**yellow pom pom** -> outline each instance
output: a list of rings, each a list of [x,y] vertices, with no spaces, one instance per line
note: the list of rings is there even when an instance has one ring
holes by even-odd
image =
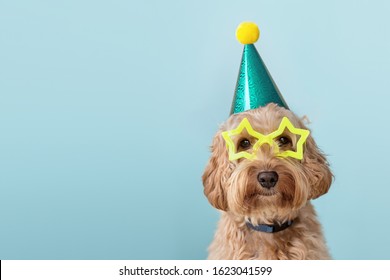
[[[239,42],[243,44],[251,44],[255,43],[258,39],[260,35],[260,32],[258,27],[255,23],[251,22],[242,22],[237,28],[236,33],[236,37]]]

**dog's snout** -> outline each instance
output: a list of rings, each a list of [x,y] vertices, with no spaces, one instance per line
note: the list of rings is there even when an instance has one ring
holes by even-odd
[[[278,174],[274,171],[264,171],[259,173],[257,178],[262,187],[269,189],[270,189],[275,186],[278,180]]]

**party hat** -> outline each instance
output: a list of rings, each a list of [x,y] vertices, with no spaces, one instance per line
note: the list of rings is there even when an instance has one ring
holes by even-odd
[[[272,102],[288,109],[288,107],[260,56],[253,44],[258,40],[260,33],[259,29],[255,23],[247,22],[243,22],[238,27],[236,31],[236,37],[244,46],[240,69],[238,77],[233,101],[231,110],[231,114],[234,114],[264,106]]]

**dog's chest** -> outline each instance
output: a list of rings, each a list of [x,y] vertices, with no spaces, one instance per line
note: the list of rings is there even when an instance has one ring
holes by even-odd
[[[294,251],[293,247],[289,241],[281,240],[272,236],[261,237],[257,236],[253,237],[253,236],[248,238],[247,242],[245,242],[245,247],[244,251],[248,252],[250,255],[249,259],[266,259],[279,260],[296,259],[297,257]],[[305,258],[302,254],[299,258]],[[241,259],[242,255],[238,258]],[[256,233],[254,234],[261,235]]]

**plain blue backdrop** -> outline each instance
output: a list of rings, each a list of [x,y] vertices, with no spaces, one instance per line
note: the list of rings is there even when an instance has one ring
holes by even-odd
[[[336,179],[329,193],[314,202],[334,259],[390,259],[389,146],[390,3],[386,1],[299,1],[96,1],[2,0],[0,4],[0,259],[204,259],[207,255],[207,247],[212,239],[219,213],[209,205],[203,194],[201,176],[209,156],[208,148],[219,124],[228,117],[243,47],[235,40],[235,29],[241,21],[255,21],[259,26],[262,34],[256,46],[291,109],[299,115],[307,115],[311,121],[310,127],[317,143],[327,155]]]

